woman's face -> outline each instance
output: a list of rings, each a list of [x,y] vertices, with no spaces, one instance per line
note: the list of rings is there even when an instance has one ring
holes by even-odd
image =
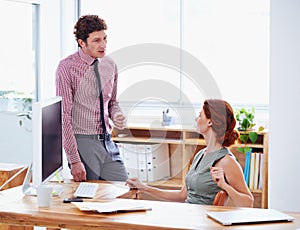
[[[207,118],[203,110],[203,108],[199,114],[200,115],[196,118],[197,128],[197,132],[201,134],[205,134],[208,130],[210,126],[211,128],[211,120]]]

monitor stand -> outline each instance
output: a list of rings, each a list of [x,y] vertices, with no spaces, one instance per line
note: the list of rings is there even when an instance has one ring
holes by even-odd
[[[37,195],[36,188],[30,183],[32,176],[32,164],[30,164],[30,167],[29,165],[28,170],[24,179],[22,189],[23,194],[27,195],[31,195],[33,196]]]
[[[23,186],[22,185],[22,190],[23,194],[28,195],[35,196],[37,195],[37,191],[35,187],[29,182],[31,182],[32,174],[32,164],[29,165],[28,170],[24,179]],[[62,193],[64,189],[62,185],[51,185],[52,189],[53,187],[52,196],[58,196]]]

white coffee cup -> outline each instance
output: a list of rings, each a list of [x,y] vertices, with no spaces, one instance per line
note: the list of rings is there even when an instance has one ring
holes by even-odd
[[[51,186],[45,185],[41,185],[37,187],[37,194],[38,206],[41,207],[50,207],[52,194],[53,188]]]

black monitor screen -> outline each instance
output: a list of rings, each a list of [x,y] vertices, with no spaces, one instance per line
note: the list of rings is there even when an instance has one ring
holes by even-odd
[[[62,155],[62,130],[61,101],[57,102],[49,105],[42,108],[42,180],[43,182],[50,176],[59,168],[62,167],[63,162]]]

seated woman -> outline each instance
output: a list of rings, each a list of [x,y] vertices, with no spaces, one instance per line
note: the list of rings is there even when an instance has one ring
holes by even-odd
[[[234,144],[239,137],[239,133],[235,130],[236,122],[232,107],[226,101],[218,99],[210,99],[204,101],[203,108],[196,119],[197,125],[197,132],[203,135],[206,142],[206,148],[200,150],[195,156],[189,171],[186,176],[184,186],[179,190],[166,190],[148,186],[142,183],[136,178],[130,178],[125,183],[131,188],[136,188],[140,191],[163,200],[209,205],[213,204],[214,199],[216,195],[221,189],[226,191],[235,206],[248,207],[253,207],[253,197],[245,182],[242,169],[235,157],[231,152],[228,147]]]

